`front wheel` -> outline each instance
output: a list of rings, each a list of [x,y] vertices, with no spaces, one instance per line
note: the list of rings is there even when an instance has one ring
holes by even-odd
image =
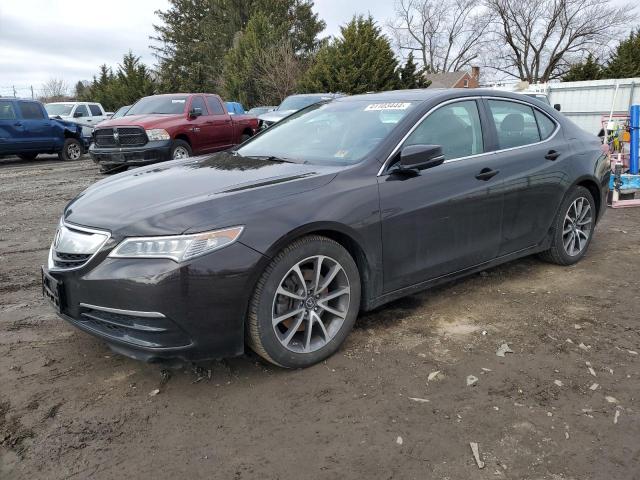
[[[192,151],[190,145],[186,142],[182,140],[174,140],[170,153],[171,159],[179,159],[188,158],[192,156]]]
[[[63,161],[70,161],[77,160],[81,157],[83,152],[83,148],[79,140],[75,138],[67,138],[64,143],[63,147],[61,151],[58,155],[59,159]]]
[[[576,263],[584,257],[590,244],[595,226],[597,213],[594,199],[589,190],[581,186],[577,186],[572,189],[566,197],[559,210],[553,225],[552,241],[550,249],[539,254],[543,260],[561,265],[571,265]]]
[[[247,323],[247,338],[249,346],[267,361],[286,368],[304,368],[326,359],[338,349],[352,329],[359,310],[361,290],[360,277],[356,264],[347,250],[336,242],[328,238],[314,235],[297,240],[280,252],[266,268],[257,285],[251,301]]]

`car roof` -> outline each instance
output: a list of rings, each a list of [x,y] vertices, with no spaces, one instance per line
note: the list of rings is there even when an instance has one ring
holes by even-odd
[[[376,92],[350,96],[340,97],[335,100],[340,102],[361,101],[383,101],[388,102],[411,101],[425,101],[435,99],[439,97],[453,97],[484,96],[501,97],[519,100],[522,100],[522,96],[511,92],[502,91],[491,89],[466,89],[444,88],[429,88],[427,89],[419,89],[399,90],[380,92]]]

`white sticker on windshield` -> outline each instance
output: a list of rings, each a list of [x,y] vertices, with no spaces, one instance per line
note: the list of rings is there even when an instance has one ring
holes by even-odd
[[[394,110],[404,110],[408,109],[411,105],[411,103],[379,103],[375,104],[371,104],[366,107],[364,111],[373,111]]]
[[[173,99],[170,101],[174,104],[179,103],[185,103],[186,100],[184,99]]]

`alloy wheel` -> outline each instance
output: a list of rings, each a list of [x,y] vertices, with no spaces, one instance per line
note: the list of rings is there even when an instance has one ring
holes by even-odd
[[[180,159],[187,158],[189,157],[189,153],[185,147],[179,146],[177,147],[176,147],[173,153],[173,159]]]
[[[68,158],[72,160],[76,160],[80,158],[82,154],[81,149],[79,144],[75,143],[71,143],[67,148],[67,154]]]
[[[593,223],[592,211],[590,203],[585,197],[578,197],[570,206],[565,216],[562,236],[564,248],[566,253],[571,256],[579,255],[585,248],[590,237]]]
[[[272,312],[272,325],[277,338],[286,349],[296,353],[309,353],[320,349],[330,342],[340,330],[349,310],[351,291],[348,278],[342,265],[331,257],[318,255],[301,260],[289,270],[282,279],[274,296]]]

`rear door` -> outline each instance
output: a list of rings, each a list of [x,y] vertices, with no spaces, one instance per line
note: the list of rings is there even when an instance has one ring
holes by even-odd
[[[503,237],[499,255],[504,255],[535,246],[542,241],[550,228],[565,191],[566,175],[563,168],[564,159],[568,157],[568,147],[559,125],[550,116],[528,103],[509,99],[487,98],[484,102],[495,138],[496,157],[499,162],[505,197],[502,231]]]
[[[486,151],[480,99],[463,99],[445,103],[430,112],[406,139],[402,147],[415,144],[441,145],[445,156],[445,163],[426,170],[415,176],[393,173],[393,166],[378,177],[382,220],[382,236],[384,263],[384,289],[386,293],[489,261],[497,255],[500,246],[503,200],[500,184],[500,173],[495,164],[495,154]],[[399,152],[392,162],[399,160]]]
[[[222,150],[228,148],[234,144],[234,126],[229,114],[225,111],[220,101],[217,97],[210,95],[206,96],[207,105],[211,114],[209,120],[212,126],[215,146],[215,150]]]
[[[31,151],[42,152],[53,149],[54,141],[51,121],[40,103],[31,101],[25,101],[21,100],[17,102],[20,111],[21,121],[24,131],[24,149]]]
[[[10,100],[4,100],[0,99],[0,155],[9,154],[23,151],[26,143],[26,135],[23,122],[18,117],[18,113],[14,107],[14,102]]]

